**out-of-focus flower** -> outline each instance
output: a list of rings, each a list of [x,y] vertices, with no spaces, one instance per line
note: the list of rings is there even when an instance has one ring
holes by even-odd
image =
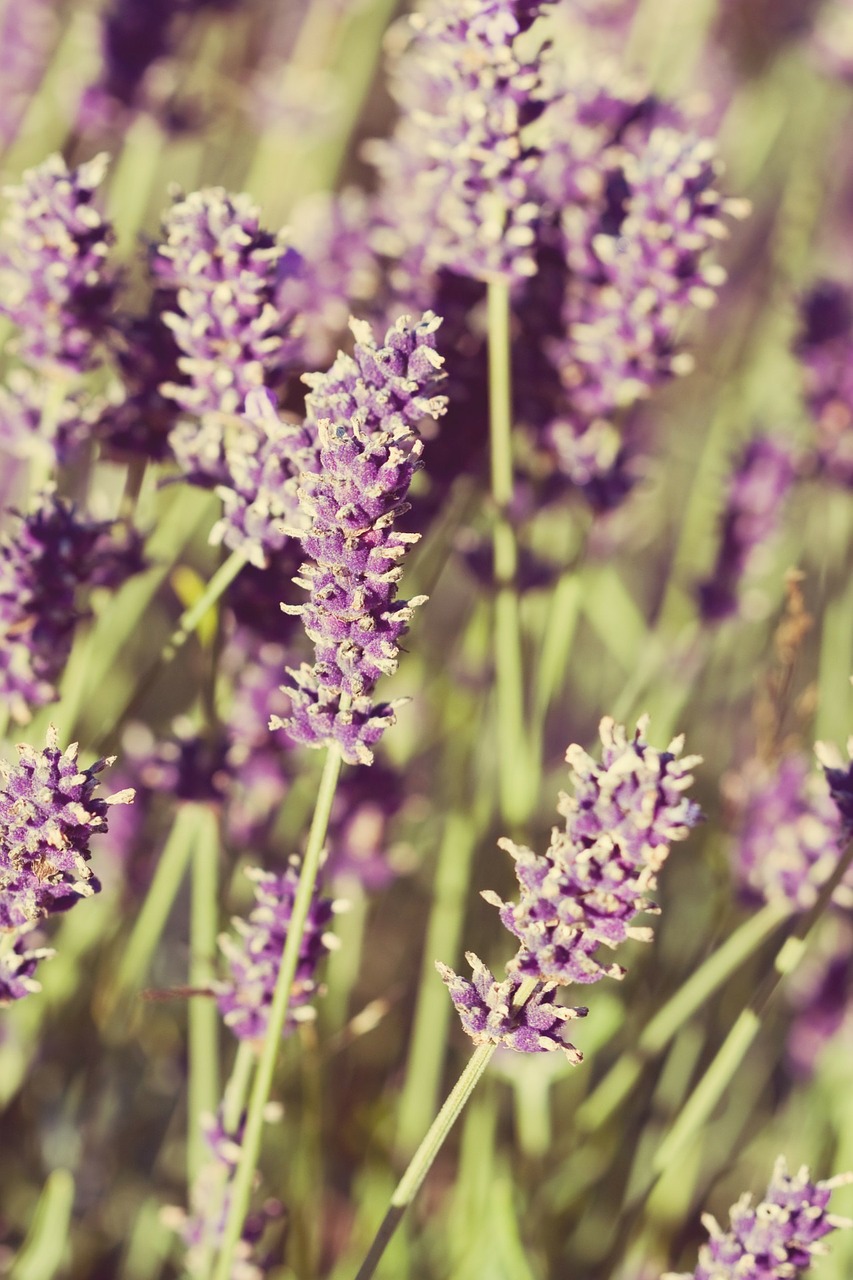
[[[414,250],[424,274],[448,267],[461,274],[486,279],[495,275],[522,281],[535,272],[535,226],[540,210],[529,189],[536,162],[523,131],[541,109],[539,64],[519,53],[518,39],[547,7],[543,0],[435,0],[410,17],[411,43],[397,62],[392,87],[403,111],[392,139],[372,144],[368,155],[381,174],[378,207],[384,230],[377,242],[389,256],[401,258]]]
[[[852,1226],[853,1222],[827,1212],[832,1190],[853,1181],[853,1174],[844,1174],[812,1183],[807,1166],[802,1166],[795,1175],[789,1175],[785,1158],[780,1156],[774,1167],[772,1178],[762,1201],[753,1207],[751,1194],[745,1193],[730,1211],[730,1229],[725,1232],[711,1215],[704,1215],[702,1221],[710,1235],[709,1241],[700,1249],[699,1262],[692,1273],[668,1273],[662,1280],[740,1280],[747,1277],[788,1278],[792,1280],[809,1270],[814,1257],[827,1251],[820,1241],[834,1230]]]
[[[223,544],[232,550],[241,550],[257,568],[266,568],[271,555],[281,550],[294,530],[307,527],[307,518],[300,504],[300,481],[309,473],[317,470],[319,462],[315,433],[304,424],[281,418],[276,410],[274,397],[267,390],[256,390],[247,395],[241,431],[227,435],[224,440],[224,460],[229,476],[228,482],[216,488],[223,501],[222,517],[211,530],[210,542]]]
[[[98,783],[97,774],[114,761],[112,756],[82,770],[78,764],[76,743],[60,753],[55,728],[48,729],[46,748],[38,751],[27,745],[18,745],[19,761],[14,765],[0,758],[0,929],[23,929],[50,913],[66,910],[82,897],[92,896],[100,887],[89,866],[91,836],[106,831],[109,805],[131,803],[133,791],[118,792],[103,799],[93,796]]]
[[[56,954],[52,949],[40,947],[28,948],[29,931],[19,931],[12,934],[0,932],[0,1007],[39,991],[42,987],[33,975],[40,961],[51,958]]]
[[[490,971],[475,954],[469,952],[465,955],[473,970],[473,983],[461,978],[445,965],[437,961],[437,967],[460,1017],[464,1029],[475,1044],[494,1043],[516,1051],[530,1053],[561,1049],[572,1064],[582,1061],[582,1054],[565,1039],[567,1022],[586,1015],[589,1010],[550,1003],[544,998],[556,990],[556,982],[542,985],[521,1005],[514,1005],[513,1000],[523,979],[517,974],[512,974],[499,984]]]
[[[530,1052],[554,1046],[536,1043],[530,1031],[539,1031],[541,1020],[553,1016],[552,1005],[534,1005],[535,1020],[528,1029],[521,1012],[526,1004],[521,984],[527,979],[532,993],[548,994],[558,985],[595,982],[606,976],[620,978],[625,971],[618,965],[603,965],[594,954],[600,946],[613,948],[627,939],[649,940],[652,930],[631,924],[636,913],[657,911],[646,897],[656,888],[656,875],[667,858],[672,842],[683,840],[702,817],[698,806],[684,795],[693,780],[690,771],[701,757],[680,755],[684,739],[675,738],[666,751],[657,751],[645,741],[645,718],[630,740],[624,728],[607,717],[601,722],[602,760],[599,765],[576,743],[567,750],[575,795],[561,795],[558,809],[566,820],[564,831],[554,828],[549,849],[541,856],[506,839],[499,842],[514,857],[521,896],[518,904],[506,903],[489,890],[482,896],[499,908],[501,921],[522,943],[516,956],[507,965],[508,978],[498,984],[476,957],[468,957],[474,968],[474,984],[439,966],[467,1032],[481,1042],[489,1040]],[[512,1046],[512,1034],[519,1027],[525,1029],[521,1045]]]
[[[5,0],[0,18],[0,82],[3,86],[3,101],[0,110],[0,149],[5,150],[15,138],[25,112],[37,88],[46,65],[57,28],[52,0]]]
[[[161,387],[172,383],[180,377],[177,361],[181,355],[171,331],[163,322],[163,313],[172,304],[173,296],[168,290],[155,290],[147,314],[139,316],[117,315],[111,346],[121,377],[114,399],[104,408],[97,426],[99,440],[114,454],[140,456],[154,462],[170,457],[169,435],[175,427],[179,412],[177,405],[162,393]]]
[[[33,511],[20,518],[18,528],[0,538],[0,691],[16,720],[27,721],[30,708],[40,706],[57,698],[56,684],[67,661],[79,617],[78,592],[82,586],[104,585],[115,586],[142,566],[141,543],[134,533],[124,534],[109,522],[88,522],[77,516],[72,507],[52,494],[45,494]]]
[[[802,305],[802,331],[795,348],[803,367],[805,400],[816,429],[816,456],[818,473],[832,482],[853,488],[853,291],[836,281],[818,281],[805,298]]]
[[[298,859],[293,859],[281,875],[251,867],[245,872],[255,885],[256,904],[247,919],[234,918],[233,923],[239,937],[222,934],[219,945],[231,970],[229,978],[216,984],[218,1004],[225,1022],[239,1039],[258,1040],[264,1038],[299,879]],[[292,1032],[298,1023],[314,1017],[316,1012],[309,1003],[320,991],[316,978],[317,966],[337,941],[327,929],[339,904],[315,895],[301,939],[299,957],[289,1004],[285,1033]]]
[[[110,326],[115,301],[116,273],[108,258],[114,238],[111,226],[96,209],[93,198],[106,173],[107,157],[102,154],[70,171],[58,154],[24,173],[20,184],[4,188],[7,208],[1,229],[3,245],[0,255],[0,313],[7,315],[20,330],[15,349],[27,363],[76,373],[90,368],[97,362],[99,345]]]
[[[291,711],[287,718],[271,717],[271,728],[284,728],[297,742],[316,748],[336,743],[349,763],[371,763],[371,747],[393,720],[393,704],[372,705],[372,693],[379,678],[396,670],[398,643],[422,597],[404,603],[395,601],[401,558],[420,535],[395,531],[392,525],[407,508],[406,498],[423,446],[412,428],[426,413],[435,417],[444,411],[444,398],[429,395],[443,360],[435,351],[433,335],[440,321],[429,312],[416,325],[401,319],[378,346],[367,325],[354,325],[357,341],[353,358],[341,355],[327,374],[306,376],[312,390],[305,403],[309,422],[317,422],[320,446],[320,471],[302,478],[301,499],[311,521],[307,531],[295,531],[312,562],[304,564],[298,583],[310,591],[309,603],[282,608],[300,616],[316,651],[315,665],[288,670]]]
[[[846,840],[853,838],[853,736],[847,742],[848,761],[844,760],[837,748],[827,743],[816,743],[816,753],[825,773],[832,799],[835,803],[841,816],[842,830],[842,838]]]
[[[737,459],[730,477],[725,507],[721,519],[721,538],[715,563],[710,576],[699,585],[698,594],[701,613],[705,621],[718,621],[736,614],[738,606],[738,590],[756,550],[776,532],[780,524],[785,502],[797,476],[797,463],[791,444],[782,436],[766,433],[757,436],[747,444]]]
[[[205,1277],[209,1275],[211,1252],[220,1248],[229,1212],[233,1183],[240,1157],[243,1137],[243,1121],[235,1134],[225,1130],[221,1107],[217,1116],[207,1115],[202,1124],[209,1155],[190,1190],[189,1212],[173,1205],[161,1209],[161,1218],[165,1225],[179,1233],[187,1249],[183,1261],[186,1275]],[[262,1280],[268,1271],[253,1260],[256,1248],[270,1222],[281,1215],[280,1202],[268,1200],[259,1211],[248,1213],[235,1251],[231,1274],[232,1280]]]
[[[85,441],[92,439],[101,423],[105,408],[102,398],[93,398],[82,389],[68,388],[58,402],[52,380],[25,368],[15,368],[7,374],[4,385],[0,387],[0,448],[12,456],[24,459],[43,458],[51,470],[56,466],[67,464]]]
[[[843,1036],[845,1045],[853,1028],[853,1002],[851,996],[853,973],[853,931],[847,912],[835,912],[821,921],[817,938],[786,985],[786,1001],[794,1014],[786,1039],[786,1058],[793,1075],[799,1080],[807,1080],[813,1076],[823,1049],[838,1036]]]
[[[808,761],[799,754],[788,754],[771,768],[756,762],[742,770],[727,783],[727,797],[733,802],[736,812],[737,839],[735,865],[737,879],[750,898],[789,904],[793,911],[807,910],[815,901],[821,885],[828,879],[842,854],[842,820],[824,778],[810,770]]]
[[[163,239],[151,262],[159,288],[174,290],[174,307],[163,315],[181,352],[177,365],[185,380],[164,383],[160,390],[190,416],[171,431],[170,443],[178,462],[189,477],[206,483],[229,482],[223,456],[224,438],[229,429],[242,431],[241,415],[248,393],[264,386],[276,386],[295,351],[295,340],[290,333],[291,316],[283,314],[276,300],[282,280],[299,269],[299,256],[280,232],[277,236],[260,228],[259,211],[246,195],[229,195],[223,188],[209,188],[186,195],[178,195],[163,221]]]
[[[373,218],[370,204],[358,189],[348,188],[337,194],[318,193],[299,201],[289,218],[293,242],[302,259],[300,268],[281,283],[278,298],[284,310],[299,317],[302,354],[309,370],[327,365],[334,357],[339,341],[346,331],[349,318],[375,296],[379,281],[378,261],[369,241]]]

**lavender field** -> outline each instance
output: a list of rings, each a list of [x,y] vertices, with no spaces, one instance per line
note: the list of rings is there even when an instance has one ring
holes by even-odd
[[[0,1276],[28,1280],[787,1280],[853,1276],[853,8],[850,0],[411,0],[0,0],[0,1255]]]

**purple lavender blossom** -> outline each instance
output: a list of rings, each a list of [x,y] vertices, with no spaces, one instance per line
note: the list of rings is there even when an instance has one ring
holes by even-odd
[[[371,698],[377,679],[396,670],[398,644],[422,596],[403,604],[394,600],[401,571],[399,560],[420,535],[394,531],[391,526],[407,509],[406,496],[423,448],[412,428],[424,415],[438,416],[444,409],[444,399],[428,395],[443,360],[434,350],[433,335],[440,321],[429,312],[416,325],[400,320],[378,347],[367,325],[353,324],[357,339],[353,358],[341,355],[326,375],[305,375],[312,390],[305,403],[309,421],[317,424],[320,446],[320,472],[304,477],[300,495],[312,522],[307,531],[295,530],[312,562],[304,564],[297,582],[312,594],[308,604],[282,607],[286,612],[300,615],[317,654],[314,665],[289,670],[290,717],[272,716],[270,728],[285,728],[294,740],[315,748],[337,743],[346,762],[370,764],[371,748],[394,718],[394,704],[373,705]]]
[[[729,481],[725,508],[721,520],[721,537],[715,564],[709,577],[698,586],[698,594],[701,613],[705,621],[718,621],[736,614],[738,607],[738,590],[756,550],[775,533],[780,523],[786,499],[797,475],[796,459],[790,443],[782,437],[766,433],[757,436],[747,444],[735,462]]]
[[[839,485],[853,488],[853,291],[838,282],[822,280],[813,287],[802,303],[802,331],[795,348],[803,367],[805,400],[816,430],[816,454],[818,474]]]
[[[82,897],[91,896],[101,888],[89,865],[91,836],[106,831],[108,806],[132,802],[133,791],[118,792],[103,799],[93,796],[98,783],[97,774],[114,761],[112,756],[84,769],[79,768],[76,743],[62,753],[58,750],[56,730],[52,727],[48,730],[46,747],[39,752],[28,745],[19,745],[17,765],[0,759],[0,929],[23,929],[49,913],[66,910]]]
[[[475,1044],[495,1043],[518,1052],[533,1053],[561,1049],[572,1064],[580,1063],[583,1056],[565,1037],[567,1022],[586,1015],[588,1010],[549,1003],[545,998],[556,989],[556,982],[542,985],[522,1005],[512,1003],[523,979],[514,973],[498,984],[490,970],[470,951],[466,956],[473,972],[473,983],[461,978],[442,962],[436,962],[437,969],[448,990],[466,1032]]]
[[[175,292],[175,307],[162,316],[182,353],[177,362],[184,380],[164,383],[160,390],[192,418],[176,425],[169,439],[178,462],[189,477],[207,483],[228,483],[228,470],[222,454],[229,422],[242,412],[248,393],[259,388],[276,385],[295,352],[295,340],[290,333],[292,317],[281,312],[276,300],[281,282],[298,269],[299,257],[280,233],[276,236],[261,229],[258,210],[247,195],[231,196],[223,188],[208,188],[185,196],[179,195],[163,220],[164,241],[158,248],[151,264],[160,287]]]
[[[599,765],[576,743],[566,751],[575,795],[561,795],[558,808],[566,820],[564,831],[554,828],[550,846],[542,857],[505,839],[498,843],[514,856],[521,895],[518,904],[506,903],[489,890],[481,896],[499,908],[502,923],[522,943],[507,967],[508,977],[499,984],[475,956],[468,956],[474,970],[473,984],[438,965],[467,1032],[478,1042],[502,1043],[529,1052],[555,1047],[547,1043],[556,1020],[565,1016],[538,1000],[561,984],[595,982],[606,976],[620,978],[625,971],[618,965],[603,965],[594,954],[601,945],[612,949],[627,939],[649,941],[652,930],[631,924],[636,913],[657,911],[646,899],[656,886],[656,875],[667,858],[672,842],[683,840],[702,817],[698,806],[685,796],[698,756],[680,757],[684,739],[676,738],[663,753],[649,746],[644,738],[646,719],[642,718],[632,739],[609,717],[601,721],[602,761]],[[524,1012],[531,998],[536,1019],[526,1024]],[[546,1041],[538,1045],[532,1033],[542,1030]],[[522,987],[528,983],[532,994],[525,999]],[[514,1033],[521,1028],[523,1033],[513,1045]],[[579,1016],[581,1011],[567,1011],[566,1017]]]
[[[171,291],[155,289],[146,314],[139,316],[118,315],[111,341],[113,354],[121,376],[121,399],[104,409],[97,426],[99,439],[111,453],[120,457],[140,456],[156,463],[172,456],[168,439],[179,415],[178,407],[161,392],[161,387],[180,379],[178,364],[180,353],[171,331],[163,322],[163,314],[175,302]]]
[[[307,474],[318,469],[319,461],[314,432],[304,424],[282,419],[276,410],[275,399],[268,390],[256,390],[247,395],[242,431],[225,437],[223,445],[224,460],[229,476],[228,482],[216,488],[223,501],[222,517],[211,530],[210,541],[244,553],[251,564],[265,569],[271,556],[282,549],[294,530],[307,527],[307,519],[300,504],[299,487]]]
[[[522,898],[517,904],[504,902],[490,891],[482,895],[500,909],[501,921],[522,943],[518,954],[510,964],[509,970],[559,983],[594,982],[605,976],[621,977],[624,971],[617,965],[603,965],[594,954],[600,946],[612,949],[628,939],[650,941],[651,930],[631,923],[638,912],[656,912],[657,908],[645,899],[656,888],[656,876],[668,855],[671,843],[685,839],[701,817],[699,808],[683,794],[693,781],[690,769],[701,760],[697,755],[679,758],[684,740],[677,737],[664,752],[657,751],[644,740],[646,720],[642,719],[631,741],[623,728],[606,717],[601,723],[602,763],[598,765],[576,743],[566,752],[575,796],[561,795],[558,810],[567,819],[564,831],[554,828],[549,849],[541,856],[506,839],[499,843],[513,856]]]
[[[30,708],[43,705],[57,698],[56,686],[70,652],[75,628],[80,616],[77,595],[83,585],[115,585],[142,566],[140,542],[132,533],[114,540],[115,525],[80,520],[71,506],[52,494],[45,494],[33,512],[21,517],[18,529],[0,538],[0,691],[16,721],[27,722]]]
[[[40,947],[28,948],[29,932],[15,932],[11,933],[0,933],[0,1008],[41,990],[40,984],[33,975],[40,961],[51,958],[56,954],[52,949]]]
[[[425,274],[446,268],[482,279],[497,275],[521,281],[535,272],[535,226],[540,210],[529,189],[536,162],[523,131],[541,109],[539,66],[520,55],[516,41],[546,8],[545,0],[438,0],[410,18],[413,40],[397,65],[394,90],[404,111],[392,139],[373,143],[369,156],[380,172],[380,204],[386,225],[383,239],[395,258],[414,250]]]
[[[821,885],[830,877],[842,854],[842,820],[825,780],[811,771],[807,760],[800,754],[788,754],[772,770],[757,763],[740,772],[729,784],[729,794],[737,809],[738,841],[735,856],[736,877],[751,900],[787,903],[793,911],[807,910],[815,902]]]
[[[107,156],[102,154],[70,171],[58,154],[24,173],[21,184],[3,189],[9,205],[1,228],[4,247],[0,256],[0,313],[7,315],[19,328],[16,350],[29,364],[75,373],[92,368],[97,361],[98,347],[110,327],[116,289],[116,273],[109,260],[114,233],[92,202],[106,172]]]
[[[853,1226],[853,1221],[827,1213],[832,1190],[853,1181],[853,1174],[844,1174],[812,1184],[807,1166],[802,1166],[795,1175],[788,1174],[785,1158],[780,1156],[774,1167],[772,1178],[762,1202],[753,1207],[751,1194],[745,1193],[730,1211],[730,1229],[725,1232],[710,1214],[702,1217],[711,1239],[700,1249],[698,1264],[692,1273],[668,1273],[662,1280],[743,1280],[748,1277],[785,1278],[792,1280],[809,1270],[814,1257],[827,1251],[821,1241],[834,1230]]]
[[[220,1012],[235,1036],[241,1039],[258,1040],[264,1038],[299,879],[299,861],[293,858],[282,875],[250,867],[245,873],[254,882],[256,903],[247,920],[233,918],[238,939],[223,933],[219,945],[230,967],[230,979],[215,984]],[[327,930],[338,904],[315,895],[303,932],[295,978],[290,997],[285,1034],[292,1032],[299,1022],[315,1017],[315,1012],[309,1003],[320,991],[315,975],[319,963],[335,944],[334,937]]]
[[[851,980],[853,976],[853,930],[847,912],[834,912],[821,920],[817,938],[787,984],[786,1000],[794,1015],[786,1039],[786,1056],[789,1068],[795,1079],[808,1080],[815,1074],[822,1051],[831,1040],[851,1030]]]

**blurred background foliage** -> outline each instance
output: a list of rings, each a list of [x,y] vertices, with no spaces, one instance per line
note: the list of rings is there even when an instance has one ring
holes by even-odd
[[[521,596],[528,708],[543,745],[519,786],[534,788],[525,838],[538,849],[546,843],[569,741],[592,745],[602,713],[629,723],[648,710],[657,746],[679,731],[704,758],[696,789],[709,820],[673,858],[661,881],[662,914],[652,947],[628,946],[626,981],[599,989],[576,1037],[585,1065],[499,1053],[379,1272],[415,1280],[542,1280],[545,1276],[643,1280],[695,1257],[703,1208],[724,1216],[745,1186],[760,1191],[778,1151],[824,1175],[853,1166],[852,1022],[849,1013],[806,1071],[788,1052],[795,998],[779,1001],[709,1123],[670,1166],[638,1214],[632,1208],[657,1142],[770,962],[772,944],[761,946],[640,1074],[609,1117],[582,1110],[584,1100],[635,1042],[654,1012],[749,913],[733,892],[731,818],[722,784],[754,756],[773,697],[787,742],[845,741],[852,728],[853,514],[849,492],[814,479],[799,486],[778,529],[751,566],[738,616],[712,626],[697,620],[695,588],[713,564],[731,459],[756,429],[779,429],[805,447],[810,437],[794,343],[800,294],[823,274],[850,281],[853,156],[849,146],[850,86],[815,57],[808,38],[817,5],[801,0],[649,0],[620,4],[561,4],[553,23],[557,49],[606,38],[609,55],[710,117],[725,165],[723,189],[753,204],[722,250],[729,277],[717,309],[697,317],[688,336],[697,370],[665,386],[637,410],[635,428],[648,443],[642,480],[622,507],[598,518],[573,498],[526,512],[525,541],[542,574]],[[411,632],[394,690],[413,696],[383,745],[379,778],[353,773],[336,830],[357,806],[370,846],[371,797],[397,793],[394,817],[381,823],[379,883],[366,887],[346,866],[332,876],[333,893],[349,899],[316,1022],[285,1042],[277,1085],[284,1112],[263,1155],[264,1185],[284,1206],[270,1246],[275,1280],[351,1277],[387,1201],[403,1156],[417,1142],[468,1051],[431,962],[457,963],[464,948],[502,962],[494,912],[476,896],[482,886],[510,892],[511,868],[495,842],[506,831],[494,811],[490,588],[465,548],[484,527],[481,475],[463,473],[411,559],[405,592],[431,595]],[[34,64],[28,90],[11,100],[1,168],[9,181],[56,149],[73,165],[105,149],[113,156],[105,195],[133,296],[139,241],[155,239],[171,183],[188,192],[208,183],[251,194],[269,227],[311,218],[313,194],[374,181],[360,144],[389,132],[394,111],[382,68],[402,29],[394,0],[271,0],[58,2],[5,0],[0,19],[7,43],[23,21]],[[99,867],[105,892],[59,922],[41,994],[3,1011],[0,1021],[0,1264],[17,1280],[153,1280],[181,1274],[180,1248],[158,1214],[163,1203],[184,1203],[186,999],[169,991],[187,982],[187,888],[179,890],[145,978],[148,1000],[130,986],[115,1009],[106,997],[171,822],[170,797],[157,796],[130,869],[117,849]],[[139,497],[138,526],[154,530],[152,558],[163,566],[127,584],[79,637],[61,701],[11,736],[40,742],[48,719],[74,729],[86,753],[121,750],[115,726],[147,661],[219,562],[205,539],[216,508],[210,495],[148,478]],[[216,614],[148,692],[144,719],[158,731],[192,705],[218,646]],[[309,755],[279,817],[272,848],[299,851],[318,773]],[[787,569],[797,568],[807,628],[791,653],[773,646],[795,593]],[[103,50],[107,31],[114,64],[151,62],[124,103],[113,97]],[[248,901],[238,868],[253,850],[228,848],[223,922]],[[814,1271],[821,1280],[843,1280],[853,1267],[853,1240],[840,1234]],[[111,511],[121,491],[122,466],[101,461],[90,501]],[[14,501],[21,477],[10,459],[3,486]]]

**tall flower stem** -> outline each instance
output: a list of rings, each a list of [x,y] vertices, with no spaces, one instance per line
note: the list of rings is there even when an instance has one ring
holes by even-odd
[[[526,815],[529,802],[523,776],[524,746],[523,667],[519,603],[516,582],[518,559],[516,542],[509,514],[513,493],[511,369],[510,364],[510,303],[508,282],[502,279],[491,279],[488,284],[487,308],[488,320],[490,451],[491,461],[491,492],[494,505],[493,548],[496,593],[495,604],[494,650],[497,695],[499,794],[502,817],[510,824],[519,824]]]
[[[448,813],[437,863],[432,902],[426,936],[415,1017],[397,1126],[397,1144],[402,1155],[414,1149],[428,1119],[435,1111],[452,1008],[442,984],[437,983],[433,957],[444,956],[452,963],[459,950],[470,867],[480,824],[474,814],[461,810]]]
[[[214,977],[218,916],[218,882],[219,828],[215,812],[209,806],[200,806],[192,864],[189,985],[196,990],[208,988]],[[201,1121],[203,1115],[215,1112],[219,1099],[219,1014],[214,1000],[201,997],[189,1001],[189,1073],[188,1096],[189,1126],[187,1159],[189,1182],[194,1181],[204,1161],[204,1138]]]
[[[790,913],[790,907],[767,903],[761,910],[747,918],[704,962],[674,994],[643,1029],[633,1050],[625,1052],[578,1109],[575,1122],[582,1131],[593,1132],[607,1121],[636,1083],[646,1062],[661,1052],[685,1024],[743,962],[754,953]]]
[[[122,953],[122,957],[115,978],[107,995],[104,1010],[107,1027],[122,1035],[129,1021],[130,1001],[144,981],[153,955],[159,943],[197,842],[202,811],[200,806],[186,804],[179,807],[144,903]]]
[[[851,843],[830,878],[822,888],[814,906],[799,919],[778,950],[772,967],[758,987],[751,1001],[741,1012],[715,1057],[693,1090],[653,1157],[648,1177],[629,1208],[637,1211],[661,1175],[681,1154],[689,1142],[708,1120],[760,1030],[762,1020],[783,982],[796,968],[806,951],[808,936],[823,914],[836,888],[853,861],[853,843]]]
[[[230,1280],[234,1252],[246,1217],[253,1179],[259,1156],[264,1112],[270,1093],[291,991],[298,963],[303,934],[312,900],[327,832],[330,815],[342,763],[341,753],[336,746],[329,746],[326,758],[284,947],[264,1040],[249,1102],[245,1131],[220,1253],[213,1280]]]
[[[484,1072],[497,1046],[493,1043],[486,1043],[477,1048],[433,1122],[399,1182],[392,1196],[388,1210],[365,1259],[356,1276],[356,1280],[370,1280],[408,1205],[412,1202],[446,1138]]]

